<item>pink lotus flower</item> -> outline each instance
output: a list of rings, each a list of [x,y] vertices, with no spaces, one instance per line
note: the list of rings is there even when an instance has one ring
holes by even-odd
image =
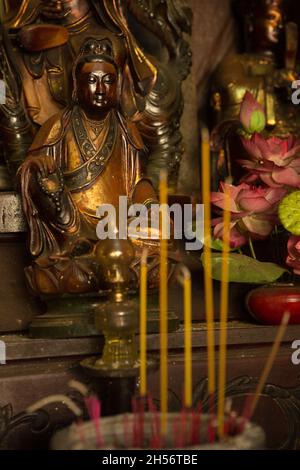
[[[289,239],[287,249],[288,247],[288,256],[286,260],[286,264],[293,269],[293,270],[296,275],[300,275],[300,237],[292,235]]]
[[[265,113],[263,108],[255,99],[251,93],[247,91],[245,94],[240,110],[240,120],[243,126],[247,133],[253,134],[255,132],[262,132],[266,125],[266,118]]]
[[[248,170],[250,174],[244,178],[244,181],[251,183],[259,179],[267,185],[273,188],[285,186],[287,187],[300,188],[300,158],[297,156],[300,155],[300,141],[291,136],[285,140],[276,137],[272,137],[268,139],[264,139],[261,135],[256,133],[250,139],[242,138],[243,144],[249,155],[252,160],[238,160],[242,167]]]
[[[230,199],[231,225],[230,223],[230,244],[231,248],[238,248],[246,244],[250,237],[254,239],[265,239],[269,236],[277,222],[277,207],[279,202],[286,195],[286,190],[282,188],[264,188],[260,187],[256,188],[244,183],[237,186],[229,185],[225,183],[221,183],[219,192],[213,192],[211,196],[212,203],[218,208],[224,210],[226,201],[225,192],[229,195]],[[211,221],[214,228],[214,237],[218,239],[223,239],[223,220],[221,216]]]

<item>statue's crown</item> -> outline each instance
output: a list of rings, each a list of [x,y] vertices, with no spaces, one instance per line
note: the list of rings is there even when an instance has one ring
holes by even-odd
[[[110,57],[113,61],[114,59],[114,55],[113,48],[112,44],[110,40],[106,38],[104,39],[96,39],[92,38],[85,41],[80,50],[80,56],[103,56]]]

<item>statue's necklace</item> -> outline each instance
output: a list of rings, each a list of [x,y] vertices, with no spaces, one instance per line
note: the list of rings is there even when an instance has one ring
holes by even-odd
[[[99,136],[104,126],[105,120],[103,121],[94,121],[87,118],[86,118],[89,126],[97,138]]]

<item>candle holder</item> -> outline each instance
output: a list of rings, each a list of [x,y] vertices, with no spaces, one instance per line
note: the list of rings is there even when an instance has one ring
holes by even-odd
[[[136,375],[134,370],[139,368],[138,357],[135,342],[135,335],[138,330],[138,300],[135,298],[130,298],[130,288],[136,280],[134,277],[134,272],[130,269],[130,265],[134,258],[134,250],[130,241],[117,239],[115,240],[103,240],[98,243],[96,249],[96,254],[97,260],[102,268],[103,281],[107,287],[108,293],[108,299],[98,306],[95,312],[95,321],[96,327],[99,332],[103,332],[105,341],[102,358],[90,358],[83,361],[82,365],[96,375],[101,376],[118,377],[126,375]]]
[[[131,409],[131,398],[134,393],[136,385],[136,379],[139,375],[140,367],[135,336],[139,328],[139,305],[138,298],[132,296],[133,286],[137,285],[136,274],[129,268],[134,258],[134,250],[132,244],[129,240],[122,240],[118,239],[112,240],[107,239],[98,242],[96,249],[97,260],[102,268],[103,281],[108,291],[108,299],[95,309],[95,319],[96,329],[104,335],[104,346],[102,356],[88,358],[82,361],[81,365],[87,374],[94,379],[93,383],[95,390],[100,397],[106,414],[113,414]],[[156,361],[149,359],[147,363],[147,368],[156,366]]]

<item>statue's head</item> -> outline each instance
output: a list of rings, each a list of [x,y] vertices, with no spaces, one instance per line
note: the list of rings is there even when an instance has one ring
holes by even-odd
[[[74,85],[74,99],[87,113],[101,116],[117,106],[119,101],[120,85],[120,74],[113,55],[113,49],[110,40],[106,39],[102,40],[90,39],[84,43],[74,67],[73,73]]]
[[[255,49],[263,50],[266,49],[271,49],[279,43],[281,30],[283,29],[285,12],[289,0],[237,0],[236,2],[239,13],[242,14],[247,24],[248,33],[250,33],[252,37],[252,43]]]
[[[267,45],[278,44],[280,36],[280,31],[283,26],[283,0],[263,0],[256,5],[256,10],[254,13],[254,34],[263,44]]]

